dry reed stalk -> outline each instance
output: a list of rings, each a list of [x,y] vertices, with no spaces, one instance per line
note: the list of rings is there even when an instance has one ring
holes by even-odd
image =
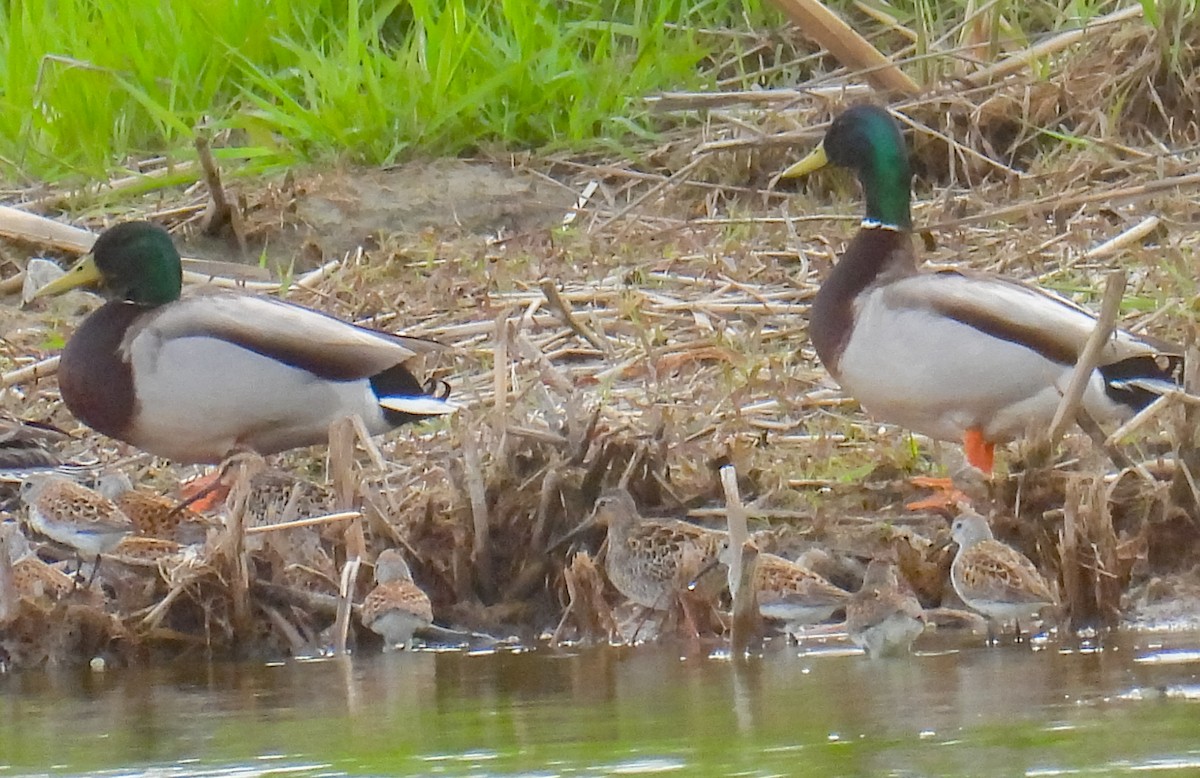
[[[1046,58],[1073,45],[1111,25],[1116,25],[1139,18],[1143,15],[1143,7],[1139,4],[1133,4],[1124,8],[1106,15],[1089,20],[1083,27],[1061,33],[1015,54],[997,63],[980,69],[963,77],[963,81],[969,86],[979,86],[1002,78],[1033,64],[1036,60]]]
[[[233,485],[227,500],[229,508],[225,527],[230,596],[232,601],[231,625],[237,642],[247,640],[253,630],[250,588],[252,580],[250,572],[250,557],[244,542],[247,510],[251,492],[252,469],[256,464],[251,458],[240,457],[230,463],[228,475],[233,478]]]
[[[755,587],[755,571],[758,556],[757,551],[749,554],[749,569],[743,569],[743,547],[750,542],[748,528],[747,513],[740,496],[736,470],[731,464],[720,467],[719,474],[725,498],[728,529],[728,564],[727,577],[732,600],[731,651],[735,657],[744,656],[760,636],[761,624],[757,603],[757,591]]]
[[[201,218],[202,230],[206,235],[217,237],[227,229],[231,231],[237,242],[240,253],[245,256],[247,249],[241,212],[231,201],[227,194],[221,178],[219,167],[212,155],[210,142],[207,133],[201,130],[195,134],[194,143],[203,176],[209,195],[209,204]]]
[[[852,70],[859,71],[876,89],[907,95],[918,94],[922,88],[832,11],[817,0],[772,0],[806,35],[824,47],[840,62]]]
[[[327,524],[360,519],[363,515],[358,511],[345,511],[307,518],[279,522],[271,524],[249,527],[244,530],[245,535],[252,535],[306,527],[319,526]]]
[[[477,444],[473,436],[468,434],[462,437],[462,446],[464,477],[469,503],[472,522],[471,530],[472,544],[471,560],[479,590],[485,602],[490,602],[494,599],[496,588],[492,555],[492,546],[486,496],[486,484]]]
[[[1122,584],[1115,573],[1120,567],[1117,551],[1117,540],[1108,506],[1109,494],[1102,479],[1082,475],[1068,480],[1064,508],[1064,522],[1059,541],[1060,572],[1063,585],[1061,601],[1070,629],[1077,630],[1093,627],[1115,627],[1119,621]]]
[[[38,361],[33,364],[0,375],[0,388],[8,387],[27,382],[37,382],[42,379],[56,375],[58,371],[60,356],[55,356]]]
[[[0,296],[14,294],[21,292],[24,286],[25,272],[26,271],[22,270],[12,276],[0,280]]]
[[[353,459],[354,445],[356,434],[354,420],[348,416],[331,422],[329,433],[328,467],[335,497],[335,507],[342,511],[349,511],[353,508],[359,489],[359,475]],[[343,567],[340,581],[338,609],[334,627],[334,655],[346,654],[352,604],[357,594],[357,582],[362,560],[366,555],[366,543],[360,513],[359,517],[351,520],[343,535],[346,551],[346,561]]]
[[[1093,328],[1078,358],[1071,376],[1047,432],[1047,439],[1051,447],[1056,446],[1068,424],[1081,412],[1080,402],[1099,360],[1102,350],[1112,336],[1126,284],[1126,276],[1124,270],[1113,270],[1108,275],[1101,307]]]

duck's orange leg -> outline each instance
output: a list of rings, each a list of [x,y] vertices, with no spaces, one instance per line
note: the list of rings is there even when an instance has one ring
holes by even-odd
[[[964,450],[968,463],[982,471],[986,476],[990,477],[992,473],[994,464],[994,454],[995,444],[984,439],[983,432],[978,428],[972,427],[965,431],[963,440]]]
[[[916,486],[935,490],[935,495],[905,504],[908,510],[955,510],[961,502],[970,502],[969,498],[954,486],[951,478],[913,477],[909,482]],[[987,476],[991,475],[994,463],[994,444],[985,440],[982,431],[978,428],[970,428],[965,431],[963,441],[965,455],[968,463],[982,471]]]
[[[222,482],[222,469],[218,468],[210,473],[192,479],[180,485],[180,492],[184,500],[180,507],[188,507],[197,512],[204,512],[211,511],[224,501],[230,491],[230,487]]]
[[[916,476],[908,480],[913,486],[935,490],[933,495],[924,498],[906,503],[905,508],[912,511],[952,511],[958,508],[959,503],[970,502],[969,498],[963,492],[956,488],[951,478]]]

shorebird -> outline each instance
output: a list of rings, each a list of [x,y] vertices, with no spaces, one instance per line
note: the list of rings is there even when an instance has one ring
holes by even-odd
[[[365,598],[361,611],[361,620],[364,625],[384,638],[384,650],[389,651],[402,644],[411,649],[415,630],[431,625],[433,619],[431,603],[428,597],[414,582],[408,565],[400,552],[394,549],[388,549],[381,553],[375,563],[375,578],[377,585]]]
[[[783,623],[783,629],[789,634],[797,634],[802,626],[814,624],[827,620],[838,609],[846,606],[851,595],[801,564],[773,554],[759,552],[752,586],[756,589],[759,613],[766,619]],[[721,560],[728,565],[728,548],[721,550]]]
[[[861,589],[852,596],[846,608],[846,627],[849,638],[872,658],[907,653],[915,640],[924,630],[925,624],[922,606],[909,588],[902,585],[896,565],[888,559],[875,558],[868,565]]]
[[[69,439],[68,435],[55,427],[45,424],[6,417],[0,417],[0,472],[39,469],[51,469],[62,464],[61,458],[49,448],[48,444]]]
[[[1020,636],[1020,618],[1030,619],[1056,601],[1053,593],[1032,562],[1018,551],[995,539],[985,517],[975,513],[963,513],[954,520],[951,531],[952,539],[959,547],[951,568],[951,582],[958,595],[967,606],[983,614],[989,621],[989,641],[993,636],[990,628],[993,621],[1003,625],[1009,621],[1015,622],[1018,640]]]
[[[135,489],[130,480],[124,473],[110,473],[100,478],[96,491],[114,502],[121,511],[132,521],[139,535],[168,540],[187,545],[204,542],[209,529],[218,526],[217,522],[202,515],[164,495],[142,489]]]
[[[109,551],[135,529],[133,522],[108,498],[63,476],[51,474],[34,474],[22,483],[20,497],[27,507],[27,523],[34,530],[50,539],[73,548],[81,558],[85,556],[95,559],[92,580],[99,566],[99,556]]]
[[[641,516],[631,495],[624,488],[604,492],[596,502],[592,516],[580,529],[595,524],[606,526],[608,530],[608,548],[606,553],[605,568],[610,581],[619,592],[634,603],[650,609],[663,610],[669,609],[673,601],[712,565],[725,541],[725,534],[680,520],[650,519]]]

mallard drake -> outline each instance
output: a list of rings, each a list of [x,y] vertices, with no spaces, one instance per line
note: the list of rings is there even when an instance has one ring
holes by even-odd
[[[855,171],[866,198],[866,215],[859,230],[814,298],[809,328],[816,353],[834,378],[875,417],[936,439],[962,441],[969,464],[991,474],[995,446],[1050,424],[1078,357],[1095,324],[1094,313],[1043,289],[999,277],[954,270],[918,272],[911,236],[911,174],[906,146],[897,124],[886,109],[873,105],[858,105],[837,116],[818,148],[783,173],[784,178],[805,175],[831,162]],[[1082,398],[1081,408],[1097,422],[1124,420],[1149,404],[1163,389],[1174,388],[1182,363],[1182,349],[1118,329],[1106,345]]]
[[[98,286],[111,299],[82,322],[67,344],[60,361],[59,382],[62,399],[74,415],[93,429],[149,452],[184,463],[217,463],[236,451],[249,450],[263,455],[326,441],[331,421],[357,413],[373,435],[403,424],[453,411],[443,384],[425,389],[409,368],[417,356],[441,347],[431,341],[374,331],[281,300],[226,291],[208,291],[181,297],[181,260],[169,234],[147,222],[129,222],[112,227],[99,236],[92,250],[63,276],[39,289],[34,297],[56,294],[81,286]]]

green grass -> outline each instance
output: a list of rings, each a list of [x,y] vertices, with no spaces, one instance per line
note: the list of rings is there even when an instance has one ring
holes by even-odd
[[[774,12],[728,0],[651,0],[547,3],[534,0],[264,0],[195,0],[167,3],[121,3],[114,0],[45,0],[0,4],[0,178],[12,181],[82,181],[105,176],[122,161],[162,153],[190,159],[193,132],[202,125],[224,139],[225,158],[245,157],[260,167],[303,159],[337,158],[384,164],[411,155],[454,155],[491,143],[510,148],[573,148],[601,143],[618,146],[654,132],[655,124],[637,98],[662,89],[704,87],[708,58],[738,45],[738,40],[694,30],[744,28],[753,20],[773,29],[782,25]]]

